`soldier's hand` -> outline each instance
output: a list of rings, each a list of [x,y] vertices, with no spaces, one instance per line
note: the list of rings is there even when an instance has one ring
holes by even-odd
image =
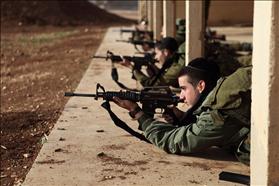
[[[138,107],[138,104],[134,102],[127,100],[123,100],[117,97],[113,97],[113,101],[119,106],[129,111],[135,110],[136,107]]]
[[[166,113],[163,113],[162,116],[167,123],[173,123],[174,122],[173,117],[172,117]]]
[[[176,120],[176,121],[181,119],[183,117],[184,113],[185,112],[183,112],[176,107],[174,106],[172,107],[171,107],[165,110],[165,111],[162,115],[162,116],[165,120],[166,122],[170,123],[174,123],[175,120]],[[169,113],[173,112],[172,113],[172,114]],[[175,119],[174,118],[175,116]]]
[[[132,61],[130,61],[127,59],[123,58],[123,61],[119,63],[122,65],[131,69],[133,68],[133,66],[131,62]]]
[[[185,112],[184,112],[180,110],[176,107],[173,107],[173,111],[177,118],[180,119],[182,118]]]

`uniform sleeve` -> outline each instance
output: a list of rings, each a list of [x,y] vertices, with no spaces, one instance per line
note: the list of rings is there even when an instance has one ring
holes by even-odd
[[[197,118],[197,122],[190,124],[186,126],[178,127],[162,122],[157,121],[151,118],[144,114],[138,121],[141,127],[144,132],[145,137],[152,143],[158,147],[169,153],[180,154],[186,154],[196,152],[208,148],[212,146],[222,146],[233,143],[238,140],[238,132],[240,129],[240,125],[228,124],[224,124],[224,120],[218,112],[214,111],[205,111]]]
[[[178,75],[183,67],[185,66],[185,58],[183,54],[179,59],[178,61],[173,63],[170,68],[168,68],[164,74],[152,85],[155,86],[161,86],[168,85],[175,86],[177,85],[177,81]],[[149,77],[145,75],[145,74],[138,70],[134,70],[133,73],[133,74],[138,81],[144,86],[151,86],[151,84],[154,80],[156,77],[157,76]]]

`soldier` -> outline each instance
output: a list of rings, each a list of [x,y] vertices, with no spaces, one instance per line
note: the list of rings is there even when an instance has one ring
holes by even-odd
[[[175,38],[177,42],[179,47],[178,49],[178,53],[185,53],[185,19],[178,18],[177,20],[176,18],[176,34]]]
[[[137,81],[139,81],[142,86],[169,86],[178,87],[178,85],[177,78],[180,71],[185,65],[185,53],[179,53],[177,52],[178,48],[177,43],[175,39],[171,37],[165,37],[160,41],[155,44],[155,59],[159,61],[159,62],[162,67],[160,69],[154,65],[153,64],[150,68],[153,73],[148,76],[141,71],[141,70],[134,68],[130,61],[129,62],[126,58],[121,64],[131,69],[134,77]]]
[[[232,150],[243,163],[249,164],[249,157],[250,151],[249,147],[250,119],[251,95],[251,66],[239,69],[228,77],[220,78],[215,86],[218,75],[218,68],[215,63],[211,63],[203,58],[197,58],[190,62],[188,66],[184,67],[180,74],[178,79],[181,90],[180,97],[191,108],[195,107],[196,103],[201,105],[192,113],[194,117],[189,120],[182,119],[183,125],[177,126],[176,124],[162,122],[155,120],[143,112],[137,104],[133,102],[119,99],[115,97],[114,100],[117,105],[128,110],[130,115],[138,120],[140,129],[144,132],[144,136],[152,143],[167,152],[177,154],[188,154],[202,151],[213,146],[217,146],[226,149]],[[175,108],[173,110],[177,118],[183,118],[184,114]]]
[[[251,56],[252,45],[247,43],[234,42],[230,42],[224,41],[226,42],[216,41],[207,41],[205,45],[205,58],[215,61],[218,65],[220,69],[221,75],[222,76],[228,76],[240,67],[247,66],[251,65],[251,60],[252,54]],[[239,51],[245,51],[246,54],[240,54]]]
[[[176,34],[175,38],[179,46],[183,43],[185,42],[185,19],[178,18],[177,20],[176,18]]]

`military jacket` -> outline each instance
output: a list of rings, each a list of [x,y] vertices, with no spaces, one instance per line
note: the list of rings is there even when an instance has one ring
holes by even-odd
[[[150,77],[146,75],[141,71],[136,69],[134,70],[133,71],[133,76],[134,76],[136,80],[140,82],[142,86],[169,86],[178,87],[178,80],[177,82],[178,76],[181,70],[185,65],[185,54],[177,54],[170,59],[168,60],[172,60],[172,63],[170,67],[166,69],[153,85],[152,84],[156,76]]]
[[[183,54],[184,53],[185,55],[185,41],[183,42],[179,45],[178,52],[179,53]]]
[[[140,127],[143,131],[145,136],[150,142],[169,153],[182,154],[186,154],[200,151],[213,146],[216,146],[233,149],[235,153],[239,153],[239,145],[246,139],[249,132],[250,121],[251,93],[250,89],[251,85],[251,67],[239,68],[235,73],[218,81],[216,87],[211,91],[202,104],[194,113],[197,118],[195,123],[185,123],[185,126],[176,126],[155,120],[144,113],[138,120]],[[250,149],[244,149],[249,153]]]

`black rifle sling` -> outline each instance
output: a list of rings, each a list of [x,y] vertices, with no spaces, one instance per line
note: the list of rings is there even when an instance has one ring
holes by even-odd
[[[171,58],[166,59],[166,61],[163,65],[162,67],[156,75],[155,77],[149,86],[154,86],[154,85],[158,79],[162,76],[166,69],[170,67],[173,63],[174,62],[174,58],[181,57],[179,56],[183,54],[179,53],[175,53],[174,56],[170,57]]]
[[[118,81],[118,75],[117,68],[114,67],[110,70],[113,70],[111,72],[111,76],[112,78],[119,87],[123,89],[133,91],[137,91],[137,89],[133,89],[126,86],[122,83]]]
[[[106,102],[103,102],[101,106],[108,111],[109,114],[115,125],[121,128],[133,136],[134,136],[139,139],[148,143],[150,143],[143,135],[135,131],[131,128],[124,122],[117,117],[112,111],[110,107],[110,103],[108,101],[104,101]]]

